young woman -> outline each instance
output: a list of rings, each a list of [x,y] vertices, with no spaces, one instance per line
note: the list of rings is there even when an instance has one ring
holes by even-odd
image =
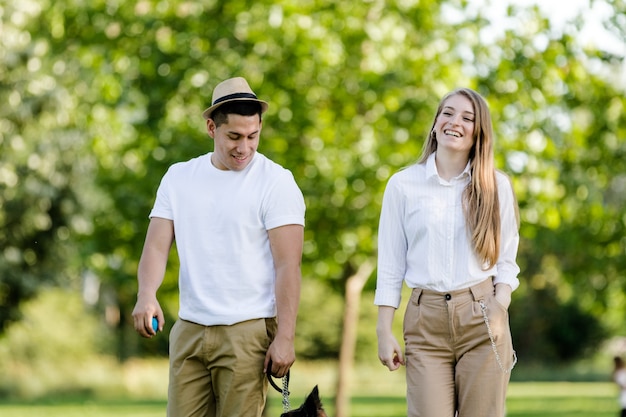
[[[460,417],[498,417],[504,415],[506,391],[511,370],[516,360],[509,329],[508,312],[512,291],[519,286],[516,258],[519,239],[519,223],[517,205],[509,178],[494,168],[492,125],[488,105],[476,91],[464,88],[450,92],[441,100],[419,162],[391,176],[385,191],[379,227],[378,270],[375,304],[379,306],[377,329],[379,360],[392,371],[406,364],[408,417],[453,417],[457,412]],[[404,317],[405,354],[391,331],[395,311],[399,306],[403,281],[413,290]]]

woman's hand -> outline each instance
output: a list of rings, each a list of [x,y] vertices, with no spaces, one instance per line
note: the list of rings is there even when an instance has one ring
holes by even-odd
[[[495,285],[495,298],[501,305],[507,309],[510,306],[512,289],[508,284],[504,284],[500,283]]]
[[[387,367],[390,371],[394,371],[400,368],[400,366],[405,364],[401,348],[394,336],[389,333],[389,335],[381,337],[379,334],[378,341],[378,357],[382,364]]]
[[[378,357],[382,364],[392,371],[398,370],[400,366],[406,364],[403,356],[401,347],[392,333],[392,325],[395,308],[388,306],[379,306],[378,322],[376,330],[378,339]]]

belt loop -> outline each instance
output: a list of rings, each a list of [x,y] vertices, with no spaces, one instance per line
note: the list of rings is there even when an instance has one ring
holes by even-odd
[[[410,302],[415,305],[418,306],[422,293],[423,290],[420,288],[414,288],[412,291]]]
[[[480,283],[470,287],[470,291],[473,295],[474,301],[478,301],[483,300],[485,296],[493,292],[493,275]]]

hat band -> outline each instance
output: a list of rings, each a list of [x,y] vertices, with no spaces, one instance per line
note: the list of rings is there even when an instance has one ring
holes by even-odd
[[[233,94],[227,95],[215,100],[213,103],[213,105],[229,100],[240,99],[257,99],[257,96],[253,94],[249,93],[235,93]]]

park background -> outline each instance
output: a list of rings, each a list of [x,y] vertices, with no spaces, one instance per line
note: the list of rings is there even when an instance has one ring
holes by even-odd
[[[210,104],[212,88],[226,77],[245,76],[257,94],[270,103],[259,151],[292,171],[305,196],[307,206],[302,297],[297,334],[297,358],[292,377],[294,404],[317,383],[334,415],[377,415],[402,415],[402,411],[376,411],[382,396],[403,397],[403,375],[384,371],[377,363],[374,301],[377,225],[384,186],[392,174],[417,159],[441,95],[458,86],[472,87],[487,98],[495,125],[497,167],[510,175],[521,207],[520,288],[514,293],[509,315],[519,363],[512,376],[510,413],[514,413],[516,396],[529,380],[538,393],[564,393],[579,400],[598,389],[611,413],[602,414],[593,402],[590,416],[612,415],[616,393],[610,384],[611,356],[626,353],[626,63],[626,3],[622,0],[520,2],[447,0],[349,1],[315,0],[250,1],[116,0],[0,0],[0,413],[27,416],[25,408],[10,414],[1,404],[40,404],[55,400],[98,401],[144,400],[158,408],[140,415],[163,415],[167,374],[167,333],[177,314],[177,257],[174,249],[159,297],[166,314],[165,333],[144,341],[133,332],[131,313],[136,293],[136,272],[156,188],[168,166],[213,150],[200,113]],[[554,405],[535,402],[538,416],[548,416]],[[602,381],[581,391],[564,384],[576,382]],[[377,400],[357,412],[354,397]],[[400,338],[401,314],[396,315],[397,334]]]

